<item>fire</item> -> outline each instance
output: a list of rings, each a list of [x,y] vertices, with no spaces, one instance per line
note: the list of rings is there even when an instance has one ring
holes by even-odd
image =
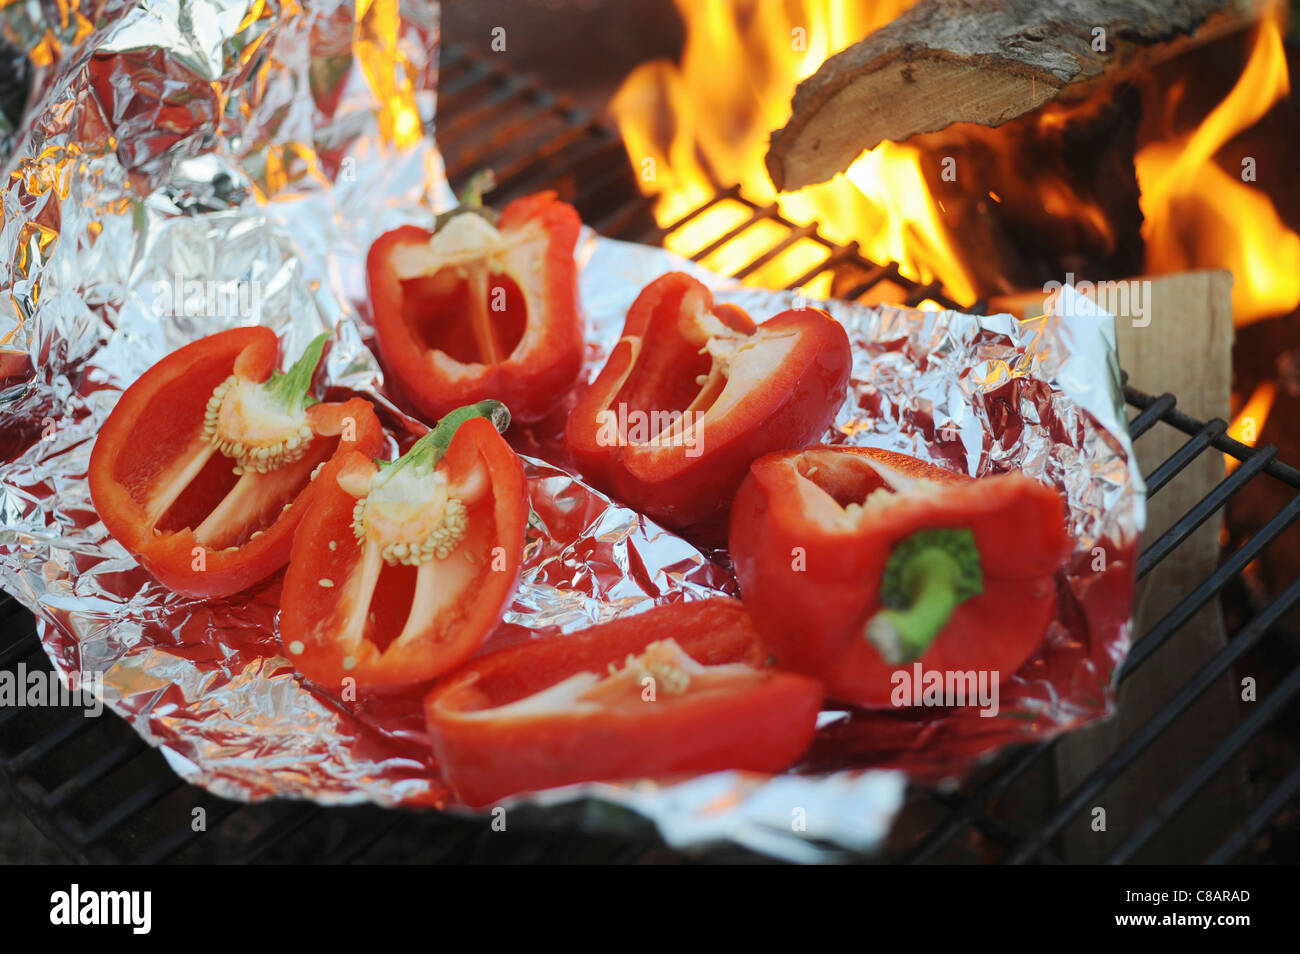
[[[1264,381],[1256,388],[1249,399],[1236,416],[1227,431],[1228,436],[1248,446],[1255,446],[1272,407],[1276,396],[1276,384],[1271,381]],[[1239,461],[1230,455],[1224,454],[1229,474],[1239,465]]]
[[[876,262],[898,262],[901,275],[922,282],[940,279],[950,296],[967,303],[976,300],[975,288],[950,241],[938,207],[924,181],[918,149],[886,142],[860,156],[844,175],[794,193],[776,193],[763,164],[770,131],[786,123],[795,86],[827,58],[893,19],[916,0],[886,0],[871,4],[806,0],[796,4],[738,0],[697,3],[677,0],[687,31],[681,66],[663,60],[642,65],[628,77],[611,104],[643,191],[656,196],[655,216],[661,227],[674,223],[716,196],[717,184],[738,186],[740,195],[761,207],[774,204],[785,217],[797,223],[817,222],[826,238],[845,245],[857,240],[864,255]],[[738,202],[723,200],[666,236],[666,246],[682,255],[693,256],[749,219],[749,208]],[[786,238],[786,229],[771,221],[758,221],[703,258],[701,263],[723,273],[738,271]],[[771,287],[787,286],[825,259],[824,248],[803,237],[745,275],[746,280]],[[829,296],[831,275],[825,272],[803,288],[811,297]]]
[[[753,208],[773,207],[795,224],[817,224],[825,238],[845,246],[855,242],[867,258],[879,263],[896,262],[903,277],[924,283],[938,279],[949,297],[968,305],[980,297],[973,272],[954,244],[945,216],[923,175],[921,146],[886,142],[860,156],[842,176],[792,193],[776,193],[763,164],[770,132],[787,122],[794,87],[831,56],[895,18],[916,0],[853,3],[846,0],[710,0],[702,3],[676,0],[687,31],[680,66],[664,59],[643,65],[630,74],[610,104],[644,193],[655,196],[655,217],[663,228],[690,217],[666,236],[665,246],[714,270],[771,288],[800,283],[827,258],[821,245],[761,216],[751,222]],[[1300,238],[1285,226],[1263,190],[1214,164],[1214,154],[1236,134],[1255,123],[1290,88],[1278,21],[1262,22],[1250,61],[1233,90],[1194,132],[1149,144],[1136,156],[1149,273],[1209,267],[1228,267],[1235,276],[1234,307],[1238,323],[1286,313],[1300,305]],[[1114,227],[1101,208],[1045,174],[1033,185],[1038,202],[1050,217],[1105,242],[1114,242]],[[1048,104],[1037,116],[1043,130],[1064,125],[1109,94],[1098,93],[1095,101]],[[829,269],[806,281],[804,294],[828,298],[832,279]],[[884,281],[871,290],[867,300],[898,300],[900,290]],[[1013,144],[1005,152],[1007,175],[1022,176]],[[744,202],[716,198],[720,187],[734,187]],[[997,137],[998,131],[973,128],[968,135]],[[1002,203],[1006,190],[988,191],[991,202]]]
[[[1148,270],[1158,273],[1205,267],[1225,267],[1234,274],[1233,307],[1237,324],[1288,313],[1300,305],[1300,237],[1283,224],[1269,198],[1238,174],[1225,172],[1212,157],[1230,139],[1259,120],[1278,99],[1289,94],[1289,76],[1278,22],[1271,18],[1261,22],[1250,60],[1232,91],[1191,134],[1178,139],[1154,143],[1140,150],[1135,160],[1141,192]]]

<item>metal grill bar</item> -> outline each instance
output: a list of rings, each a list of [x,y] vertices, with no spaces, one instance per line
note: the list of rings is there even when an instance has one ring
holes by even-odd
[[[477,106],[471,111],[464,111],[453,115],[451,120],[446,123],[441,133],[452,135],[466,130],[475,125],[488,123],[517,104],[528,100],[528,88],[526,84],[514,79],[509,79],[494,92],[488,96],[486,102]]]
[[[241,865],[252,863],[264,857],[276,847],[293,836],[323,815],[325,811],[318,806],[313,805],[295,810],[291,818],[286,821],[275,823],[260,837],[231,859],[232,863]]]
[[[1004,847],[1009,847],[1022,841],[1024,836],[1005,822],[990,815],[983,811],[977,811],[971,824],[982,834]],[[949,810],[954,810],[963,803],[960,796],[936,790],[931,790],[927,793],[937,802]],[[1041,859],[1044,863],[1055,864],[1064,864],[1061,860],[1048,850],[1044,850]]]
[[[699,218],[711,209],[728,200],[740,201],[740,189],[738,185],[734,185],[727,187],[720,187],[709,200],[679,218],[663,228],[660,234],[660,238],[675,231]]]
[[[11,707],[4,709],[0,709],[0,728],[4,727],[10,722],[16,720],[23,710],[17,707]]]
[[[1022,863],[1027,861],[1094,797],[1112,782],[1220,677],[1268,634],[1269,630],[1300,598],[1300,580],[1213,657],[1164,707],[1067,797],[1046,822],[1009,856],[1008,863]]]
[[[1300,667],[1296,667],[1280,686],[1276,687],[1248,718],[1238,725],[1213,752],[1157,809],[1108,859],[1106,863],[1119,864],[1128,861],[1211,780],[1235,757],[1254,736],[1277,717],[1300,691]],[[1300,580],[1291,587],[1295,591],[1288,604],[1293,606],[1300,597]]]
[[[786,285],[786,290],[804,286],[820,274],[827,271],[833,271],[858,255],[858,245],[856,241],[849,245],[837,248],[822,262],[806,271]]]
[[[1217,419],[1207,424],[1195,437],[1185,443],[1149,475],[1144,478],[1147,490],[1148,497],[1153,496],[1200,454],[1208,448],[1212,440],[1226,431],[1227,425],[1223,420]]]
[[[79,719],[68,720],[37,739],[30,745],[13,756],[10,761],[10,770],[22,774],[62,745],[87,733],[95,725],[91,719],[83,716]]]
[[[63,806],[82,792],[104,779],[109,774],[125,765],[132,759],[147,750],[147,746],[137,737],[133,735],[106,751],[65,782],[50,791],[43,799],[43,804],[46,809],[52,811]]]
[[[1225,864],[1231,862],[1247,845],[1250,840],[1260,835],[1286,806],[1300,794],[1300,766],[1297,766],[1249,815],[1244,823],[1224,840],[1220,845],[1207,859],[1206,864]]]
[[[1129,653],[1119,671],[1118,678],[1121,683],[1150,657],[1168,638],[1222,590],[1231,579],[1239,575],[1251,561],[1261,553],[1267,544],[1300,516],[1300,497],[1296,497],[1220,567],[1156,625]]]
[[[1154,401],[1130,423],[1130,437],[1135,440],[1147,432],[1150,428],[1163,419],[1165,415],[1173,409],[1176,403],[1176,398],[1167,392]]]
[[[123,823],[173,792],[183,784],[178,777],[170,773],[158,774],[87,827],[82,828],[74,823],[72,827],[80,844],[88,846],[94,845]]]
[[[699,261],[735,240],[758,222],[776,213],[776,205],[770,205],[760,209],[756,208],[748,218],[689,256],[694,261]]]
[[[197,840],[202,833],[190,825],[182,825],[177,827],[156,845],[147,850],[137,859],[138,863],[147,865],[163,863]],[[242,806],[238,803],[225,801],[210,797],[208,805],[203,806],[209,815],[208,822],[209,827],[217,826],[240,810]]]
[[[815,223],[796,223],[782,215],[776,203],[760,206],[743,196],[737,186],[719,187],[715,198],[650,236],[657,242],[661,242],[685,225],[725,200],[740,204],[749,209],[749,217],[688,257],[697,262],[724,247],[759,222],[766,221],[779,225],[786,231],[790,245],[801,239],[813,240],[827,250],[829,256],[821,265],[807,271],[797,281],[786,284],[788,289],[798,287],[830,269],[850,264],[866,272],[866,276],[841,297],[850,300],[859,299],[882,281],[891,280],[907,288],[904,304],[915,305],[929,298],[946,308],[963,309],[962,305],[950,298],[937,282],[923,285],[901,276],[897,263],[878,264],[862,256],[856,242],[849,245],[839,245],[826,238]],[[734,277],[745,278],[783,251],[784,247],[773,252],[765,252],[735,272]],[[966,310],[983,311],[984,303],[978,302]]]
[[[0,652],[0,668],[7,668],[17,661],[30,655],[38,650],[40,645],[35,626],[33,624],[20,638]],[[0,711],[0,725],[7,721],[4,713]]]
[[[1160,537],[1143,551],[1138,562],[1138,578],[1142,578],[1210,517],[1224,506],[1229,498],[1240,490],[1263,469],[1277,455],[1277,449],[1270,444],[1260,449],[1259,455],[1247,461],[1224,480],[1207,496]],[[1276,531],[1281,532],[1284,526]],[[1271,542],[1270,538],[1263,543]]]
[[[325,864],[346,864],[355,862],[395,830],[403,823],[404,819],[399,812],[390,812],[391,816],[380,823],[377,828],[365,832],[362,836],[346,840],[326,859]]]
[[[1174,407],[1172,399],[1169,406],[1160,413],[1160,420],[1188,435],[1195,435],[1205,425]],[[1255,448],[1225,435],[1211,440],[1211,446],[1244,462],[1261,453],[1266,448]],[[1263,466],[1263,472],[1293,487],[1300,489],[1300,470],[1288,464],[1271,459]],[[1127,403],[1146,412],[1163,400],[1150,397],[1126,384],[1123,390]]]

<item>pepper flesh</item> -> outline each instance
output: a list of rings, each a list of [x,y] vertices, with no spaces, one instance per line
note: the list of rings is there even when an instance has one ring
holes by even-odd
[[[573,208],[556,200],[553,193],[539,193],[508,204],[495,225],[481,212],[469,209],[449,216],[435,232],[408,225],[380,236],[367,255],[367,275],[380,356],[404,396],[421,413],[434,420],[461,406],[485,399],[500,399],[518,421],[533,422],[545,416],[573,383],[582,365],[583,347],[574,251],[581,223]]]
[[[814,447],[768,455],[755,462],[732,511],[730,546],[740,588],[765,642],[781,666],[822,678],[831,697],[871,707],[889,707],[895,671],[918,660],[924,669],[950,671],[986,670],[1006,679],[1040,646],[1056,606],[1056,572],[1070,550],[1062,500],[1057,492],[1017,472],[975,480],[896,453],[855,447]],[[968,533],[977,554],[979,590],[969,565],[932,591],[940,604],[918,607],[916,600],[925,596],[916,579],[894,586],[910,600],[901,610],[916,612],[918,632],[939,625],[912,645],[881,635],[881,620],[894,620],[883,598],[890,559],[915,540],[913,556],[932,552],[945,535]]]
[[[321,472],[322,496],[297,533],[282,596],[281,639],[287,657],[308,679],[338,693],[350,677],[358,687],[386,693],[426,682],[464,661],[498,624],[517,583],[528,511],[521,462],[497,431],[494,420],[504,428],[509,419],[499,402],[484,402],[474,414],[452,413],[395,461],[378,463],[354,454]]]
[[[377,453],[382,444],[382,429],[369,402],[358,397],[342,403],[316,403],[307,391],[324,342],[317,340],[298,363],[291,388],[277,384],[289,376],[276,372],[279,344],[270,328],[233,329],[195,341],[162,359],[124,391],[99,434],[90,460],[89,485],[96,510],[109,532],[159,580],[176,591],[202,598],[228,597],[270,576],[287,562],[294,531],[315,494],[315,471],[334,455],[350,452]],[[229,432],[215,442],[209,422],[233,389],[248,394],[251,403],[264,401],[258,392],[270,383],[275,388],[264,408],[280,419],[270,426],[249,407],[232,424],[253,429]],[[236,454],[228,438],[248,439],[249,449],[274,448],[251,465],[241,446]],[[299,440],[290,453],[282,452],[295,435]]]
[[[620,339],[599,375],[579,400],[566,426],[566,446],[581,472],[598,486],[663,524],[678,529],[699,529],[707,537],[714,522],[725,537],[725,513],[752,460],[780,447],[800,446],[823,435],[845,398],[853,358],[845,330],[824,312],[809,308],[789,310],[757,326],[739,307],[714,304],[710,290],[686,274],[670,273],[647,285],[630,308]]]
[[[777,773],[797,760],[812,740],[823,691],[814,679],[765,668],[765,654],[745,608],[735,599],[719,598],[663,606],[564,636],[531,641],[479,657],[440,681],[425,701],[429,727],[440,766],[461,800],[480,806],[512,794],[590,780],[617,780],[732,769]]]

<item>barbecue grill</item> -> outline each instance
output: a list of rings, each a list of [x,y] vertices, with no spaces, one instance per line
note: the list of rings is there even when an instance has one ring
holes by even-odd
[[[761,860],[759,856],[727,844],[687,856],[667,849],[647,820],[594,800],[545,809],[529,806],[512,811],[507,834],[495,832],[484,818],[364,807],[330,808],[288,800],[250,805],[223,800],[184,782],[126,723],[111,714],[89,720],[77,708],[0,708],[0,780],[36,826],[73,860],[97,862],[517,862]],[[790,222],[774,207],[751,204],[737,189],[720,188],[710,201],[666,228],[655,224],[651,198],[640,194],[616,129],[463,47],[442,50],[437,135],[452,185],[459,190],[479,168],[493,168],[497,184],[487,199],[495,205],[540,189],[552,189],[578,209],[584,221],[605,236],[656,244],[719,202],[740,203],[749,214],[692,256],[710,256],[763,220],[783,228],[784,238],[735,273],[742,279],[803,239],[823,247],[824,260],[788,285],[797,288],[825,270],[851,267],[856,281],[841,297],[860,299],[885,280],[903,289],[909,306],[928,299],[957,309],[938,283],[920,284],[900,275],[897,265],[867,260],[856,246],[829,242],[814,225]],[[917,788],[911,792],[887,852],[874,860],[917,862],[981,859],[1014,863],[1059,861],[1058,835],[1081,817],[1110,783],[1139,761],[1207,690],[1253,651],[1282,638],[1277,625],[1300,600],[1300,579],[1262,603],[1263,609],[1234,622],[1227,644],[1074,789],[1033,810],[1004,803],[1054,749],[1054,741],[1016,748],[982,768],[957,791]],[[1178,410],[1174,394],[1147,395],[1138,380],[1124,387],[1135,442],[1159,428],[1173,428],[1187,440],[1145,479],[1152,496],[1203,454],[1225,453],[1241,463],[1158,538],[1147,540],[1137,568],[1142,579],[1252,481],[1279,481],[1289,499],[1148,631],[1139,635],[1117,678],[1123,681],[1141,669],[1158,649],[1186,633],[1195,614],[1221,594],[1243,591],[1243,574],[1300,516],[1300,470],[1279,460],[1273,445],[1250,447],[1228,437],[1224,420],[1198,421]],[[1153,799],[1148,816],[1113,852],[1108,861],[1154,860],[1143,850],[1204,787],[1283,722],[1298,716],[1299,665],[1270,686],[1205,759]],[[1244,812],[1207,861],[1233,862],[1260,848],[1265,859],[1282,860],[1295,841],[1294,801],[1300,790],[1300,767],[1295,767]],[[0,593],[0,667],[48,667],[31,615],[11,597]]]

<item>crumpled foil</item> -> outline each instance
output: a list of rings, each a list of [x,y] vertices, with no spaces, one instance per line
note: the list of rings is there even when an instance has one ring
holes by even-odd
[[[161,751],[181,776],[224,797],[458,808],[436,772],[417,702],[388,698],[346,707],[303,686],[276,647],[278,578],[234,599],[199,603],[157,585],[105,531],[90,501],[85,471],[96,434],[125,386],[182,343],[240,323],[272,326],[293,356],[323,329],[335,335],[324,373],[332,396],[368,395],[394,432],[419,430],[388,391],[373,352],[362,263],[372,239],[402,222],[426,223],[452,202],[431,133],[436,73],[437,6],[424,0],[290,3],[243,0],[103,0],[94,4],[9,4],[0,14],[5,40],[28,51],[35,68],[32,101],[22,127],[9,136],[0,238],[5,295],[0,318],[0,584],[35,612],[44,646],[60,673],[102,672],[104,702]],[[1144,519],[1143,491],[1124,424],[1111,317],[1067,290],[1058,313],[1033,321],[823,303],[848,328],[856,354],[852,391],[826,440],[899,449],[975,475],[1020,468],[1064,493],[1078,547],[1059,581],[1063,604],[1040,654],[1004,686],[998,718],[935,709],[872,713],[828,707],[805,764],[776,778],[729,771],[675,782],[578,785],[515,800],[544,806],[589,797],[623,805],[652,819],[668,842],[680,848],[724,839],[792,860],[818,860],[839,849],[870,850],[884,839],[909,777],[949,778],[1005,742],[1045,737],[1111,712],[1113,671],[1127,649],[1133,557]],[[521,588],[488,649],[538,633],[568,632],[662,602],[737,592],[723,554],[705,552],[590,488],[564,469],[554,430],[516,433],[534,503]],[[661,251],[583,235],[581,294],[589,329],[588,379],[603,361],[639,288],[668,269],[686,269],[761,320],[788,306],[792,295],[740,287]],[[255,287],[246,311],[197,314],[183,304],[187,282],[212,281]]]

